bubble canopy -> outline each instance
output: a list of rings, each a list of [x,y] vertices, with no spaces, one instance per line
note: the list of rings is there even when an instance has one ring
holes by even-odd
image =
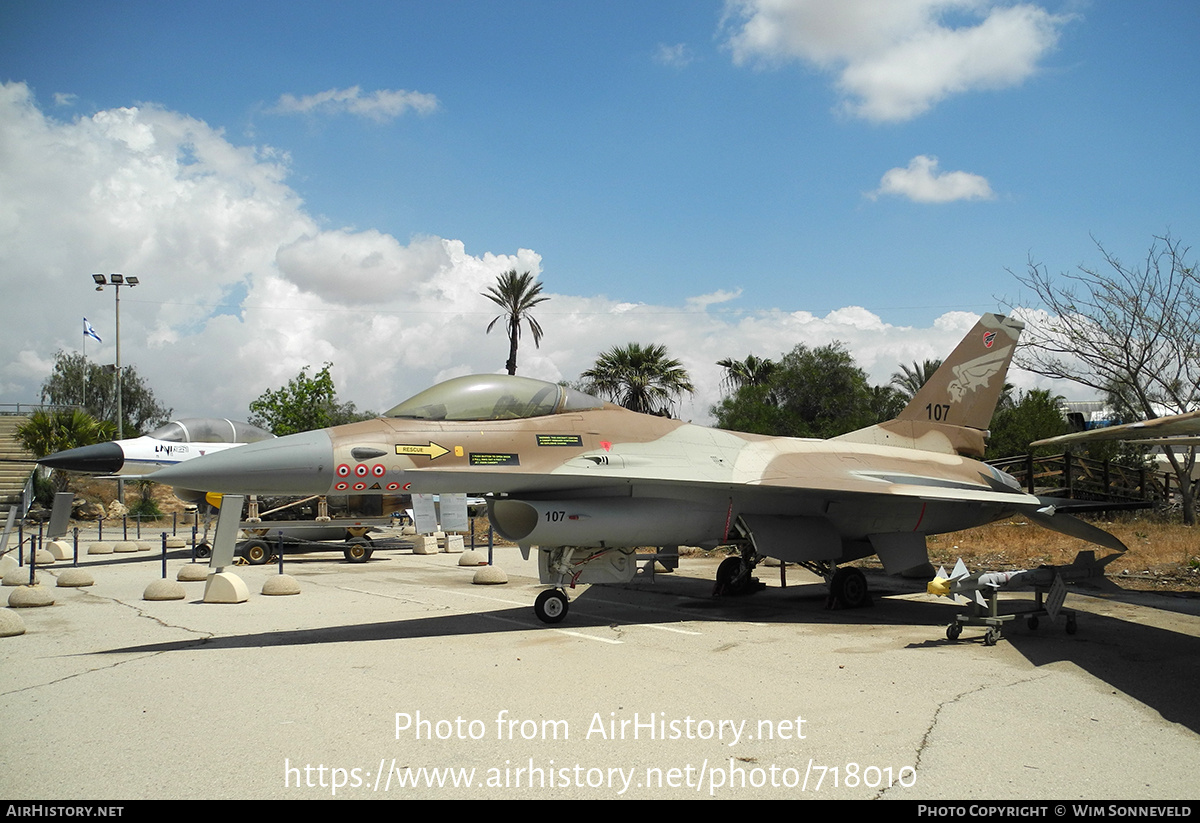
[[[150,438],[171,442],[247,443],[251,443],[273,438],[274,435],[248,423],[215,418],[182,418],[170,422],[148,434]]]
[[[448,421],[492,421],[531,418],[603,408],[603,401],[573,389],[533,378],[493,374],[463,376],[446,381],[421,392],[389,410],[384,416],[390,418]]]

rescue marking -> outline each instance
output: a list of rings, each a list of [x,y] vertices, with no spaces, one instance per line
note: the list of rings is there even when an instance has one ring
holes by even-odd
[[[423,455],[433,460],[449,453],[449,450],[431,441],[426,445],[402,444],[395,444],[395,450],[396,454],[409,455]]]

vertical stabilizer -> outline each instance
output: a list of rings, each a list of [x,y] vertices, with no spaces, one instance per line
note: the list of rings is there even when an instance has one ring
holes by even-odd
[[[1023,324],[1011,318],[993,314],[985,314],[920,390],[896,419],[940,423],[968,427],[982,431],[987,429],[1004,388],[1006,376]]]
[[[985,314],[894,420],[843,435],[836,439],[982,457],[984,449],[984,435],[1003,391],[1007,374],[1023,324],[1012,318],[994,314]]]

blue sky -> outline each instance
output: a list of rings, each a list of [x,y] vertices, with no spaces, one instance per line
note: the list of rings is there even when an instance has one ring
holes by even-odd
[[[112,299],[88,290],[92,270],[137,272],[144,284],[122,295],[122,350],[175,410],[241,416],[249,400],[310,364],[332,361],[343,397],[381,409],[443,377],[503,367],[505,341],[481,333],[491,315],[477,293],[506,267],[535,268],[552,299],[539,315],[548,333],[541,349],[522,348],[522,374],[573,379],[605,348],[634,340],[665,343],[691,369],[700,390],[683,415],[703,420],[719,389],[716,359],[844,339],[879,383],[903,362],[945,354],[973,315],[1021,298],[1011,274],[1032,257],[1057,272],[1101,261],[1094,240],[1133,261],[1164,231],[1194,245],[1200,237],[1200,4],[955,0],[703,2],[648,3],[7,3],[0,6],[0,81],[7,85],[8,130],[0,150],[0,266],[53,283],[60,313],[36,289],[4,308],[2,339],[13,357],[0,379],[6,401],[32,400],[56,348],[78,348],[78,314],[111,326]]]

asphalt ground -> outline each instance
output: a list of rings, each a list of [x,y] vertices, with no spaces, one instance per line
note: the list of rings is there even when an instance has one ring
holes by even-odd
[[[579,587],[564,622],[550,627],[535,619],[536,566],[510,547],[495,550],[507,585],[472,585],[474,570],[457,566],[458,555],[415,556],[405,549],[379,549],[366,564],[347,564],[338,551],[289,556],[284,570],[299,581],[301,594],[273,598],[259,593],[276,566],[237,567],[251,597],[242,604],[204,604],[202,582],[186,583],[183,601],[145,602],[142,592],[160,573],[158,552],[82,557],[96,584],[84,589],[53,588],[64,562],[41,572],[56,604],[20,611],[27,633],[0,639],[0,796],[12,799],[265,798],[864,798],[984,800],[1196,799],[1200,761],[1200,618],[1195,600],[1074,588],[1065,605],[1079,611],[1076,635],[1044,618],[1036,632],[1017,620],[991,648],[974,627],[950,643],[944,629],[960,608],[923,593],[923,583],[868,573],[875,604],[855,611],[826,610],[826,588],[808,573],[790,567],[784,589],[777,569],[759,568],[766,590],[744,598],[712,599],[712,578],[719,558],[684,559],[681,571],[626,585]],[[167,568],[173,579],[187,554],[173,551]]]

